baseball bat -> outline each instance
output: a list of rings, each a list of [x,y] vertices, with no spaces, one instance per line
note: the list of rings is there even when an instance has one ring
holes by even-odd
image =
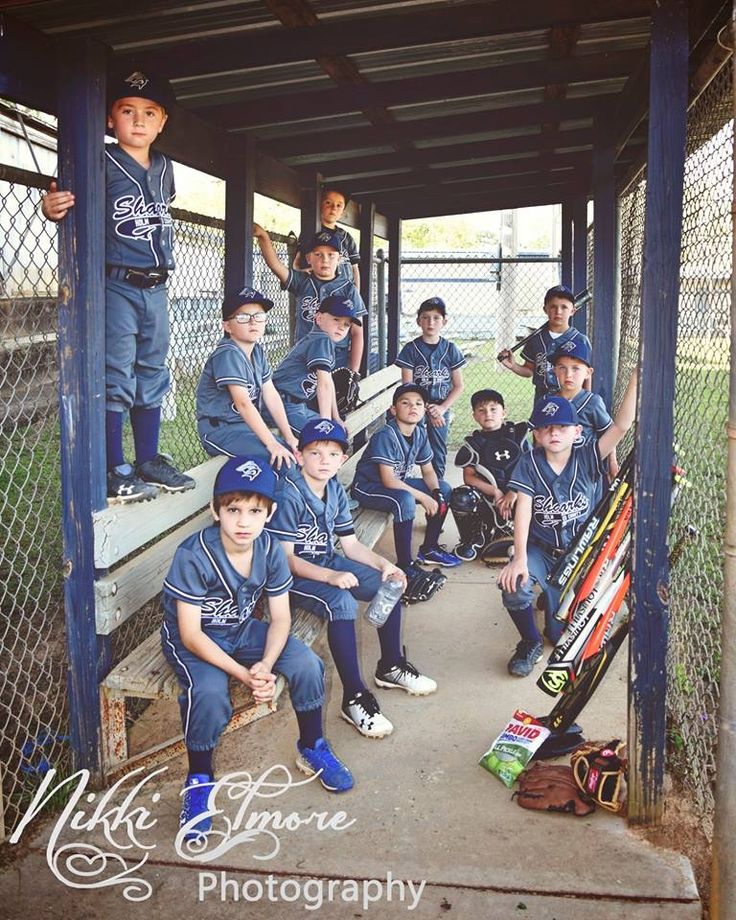
[[[547,321],[523,339],[515,344],[511,347],[500,352],[497,356],[497,361],[502,361],[508,356],[512,355],[534,337],[549,326]],[[590,302],[593,298],[587,287],[574,296],[574,305],[576,310]]]

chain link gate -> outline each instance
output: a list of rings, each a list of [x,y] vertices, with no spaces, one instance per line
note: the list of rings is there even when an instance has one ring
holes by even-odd
[[[442,335],[457,344],[469,361],[463,369],[465,391],[453,406],[453,421],[450,433],[451,444],[459,445],[465,435],[476,427],[470,407],[470,395],[480,388],[494,388],[504,396],[508,418],[515,421],[529,418],[533,402],[533,388],[530,380],[522,378],[500,365],[496,356],[502,349],[510,347],[547,321],[543,308],[545,291],[560,282],[561,261],[555,258],[498,258],[461,253],[414,253],[401,254],[401,305],[400,345],[404,344],[421,333],[415,321],[419,304],[430,297],[439,296],[445,301],[448,321]]]
[[[730,60],[689,111],[684,187],[682,241],[676,373],[674,460],[684,469],[688,484],[673,507],[669,539],[670,547],[691,526],[699,533],[671,574],[668,664],[668,762],[671,771],[691,789],[706,832],[712,834],[721,646],[721,608],[723,597],[723,537],[725,524],[726,448],[725,431],[728,413],[732,231],[731,216],[733,160],[732,77]],[[619,381],[624,383],[637,359],[639,328],[646,183],[644,176],[620,198],[621,234],[621,312]]]

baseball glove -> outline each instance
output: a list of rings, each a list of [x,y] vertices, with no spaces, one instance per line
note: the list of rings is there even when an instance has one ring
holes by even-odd
[[[552,765],[536,762],[519,776],[519,789],[512,796],[522,808],[573,814],[580,817],[586,816],[595,810],[595,805],[581,793],[573,777],[572,768],[564,765]]]
[[[428,571],[417,568],[415,572],[409,573],[407,580],[407,587],[401,599],[403,603],[408,605],[428,600],[439,590],[443,587],[447,580],[446,576],[441,573],[439,569]]]
[[[628,765],[626,744],[615,738],[606,744],[598,741],[590,742],[582,746],[571,755],[571,766],[575,782],[582,793],[604,808],[615,813],[623,811],[626,805],[625,779]]]
[[[332,377],[335,388],[337,406],[339,414],[343,418],[362,404],[359,398],[360,374],[345,367],[335,369],[332,373]]]

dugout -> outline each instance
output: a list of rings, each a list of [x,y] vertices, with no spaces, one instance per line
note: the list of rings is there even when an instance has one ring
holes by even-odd
[[[179,101],[159,146],[174,159],[227,180],[224,277],[227,286],[252,279],[253,255],[249,231],[255,191],[300,208],[303,231],[316,228],[320,182],[345,185],[353,196],[345,222],[360,229],[363,260],[371,260],[374,234],[388,239],[387,359],[398,352],[400,320],[399,264],[402,219],[554,203],[562,204],[562,281],[582,290],[592,277],[593,306],[577,320],[586,325],[596,348],[596,387],[609,403],[613,397],[617,325],[617,193],[646,165],[645,254],[641,283],[642,398],[639,413],[630,699],[631,822],[655,823],[661,813],[665,739],[664,680],[667,639],[667,544],[671,444],[686,109],[730,53],[718,38],[731,15],[730,4],[714,0],[611,0],[513,5],[500,2],[357,3],[352,0],[268,0],[220,6],[209,2],[113,5],[93,14],[84,2],[11,0],[0,14],[0,95],[59,117],[59,186],[76,190],[76,207],[60,229],[59,369],[61,406],[65,592],[73,743],[78,765],[95,770],[99,760],[99,681],[110,652],[95,630],[93,516],[104,507],[102,316],[104,254],[102,133],[107,65],[155,69],[171,78]],[[593,250],[588,252],[587,207],[592,200],[595,218]],[[371,272],[362,273],[362,294],[367,304],[373,301]]]

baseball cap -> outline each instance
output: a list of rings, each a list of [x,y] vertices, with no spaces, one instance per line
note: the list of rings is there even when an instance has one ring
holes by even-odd
[[[491,389],[482,389],[472,394],[471,399],[471,406],[474,411],[479,404],[493,401],[505,408],[505,405],[503,397],[498,391]]]
[[[536,402],[530,419],[530,424],[534,429],[551,425],[566,426],[574,426],[580,424],[577,411],[570,401],[561,396],[547,395]]]
[[[551,299],[555,297],[559,297],[567,299],[574,304],[575,302],[575,297],[571,289],[565,285],[556,285],[547,290],[545,294],[544,301],[545,304]]]
[[[420,395],[426,404],[430,401],[430,396],[427,390],[420,385],[409,382],[399,385],[394,392],[393,396],[392,403],[395,406],[400,398],[405,394],[410,392],[414,392]]]
[[[556,361],[564,357],[574,358],[581,361],[590,367],[592,366],[592,360],[591,349],[585,340],[578,337],[567,341],[558,347],[549,358],[550,362],[554,365]]]
[[[158,104],[168,111],[172,108],[175,102],[175,96],[169,82],[160,76],[147,72],[136,70],[131,72],[120,72],[110,75],[107,85],[107,97],[108,105],[112,105],[117,100],[122,98],[133,97],[150,100]]]
[[[235,456],[227,461],[221,468],[216,477],[213,489],[213,496],[230,492],[251,492],[259,494],[271,500],[275,500],[277,479],[276,475],[271,467],[265,459],[261,457],[256,458],[248,456]]]
[[[362,322],[356,314],[356,307],[352,300],[336,295],[331,295],[323,299],[317,308],[319,312],[325,312],[337,317],[345,317],[350,318],[353,323],[362,327]]]
[[[436,310],[440,312],[442,316],[446,316],[446,307],[442,298],[438,297],[432,297],[422,302],[419,307],[417,313],[419,314],[425,311],[432,310]]]
[[[231,291],[226,293],[222,305],[222,314],[223,320],[227,320],[240,306],[247,304],[257,304],[263,307],[267,311],[274,307],[274,302],[255,289],[246,287],[238,291]]]
[[[327,246],[341,253],[341,246],[339,238],[337,234],[328,230],[324,230],[315,234],[309,242],[304,252],[308,253],[320,246]]]
[[[299,435],[298,446],[300,450],[309,444],[318,441],[334,441],[341,445],[347,453],[349,446],[349,439],[344,427],[338,423],[326,418],[315,418],[309,420],[303,427]]]

